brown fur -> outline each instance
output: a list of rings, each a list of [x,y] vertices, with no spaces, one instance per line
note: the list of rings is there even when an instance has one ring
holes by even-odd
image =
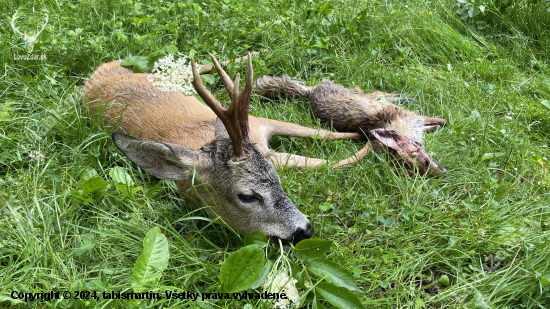
[[[359,87],[350,90],[329,80],[325,80],[321,83],[313,87],[308,87],[298,80],[285,76],[279,77],[263,76],[256,81],[256,93],[271,98],[277,95],[285,95],[291,98],[302,98],[309,101],[314,116],[320,118],[324,123],[333,127],[338,131],[351,132],[356,132],[364,134],[371,140],[380,142],[398,152],[397,156],[405,158],[413,165],[410,153],[421,155],[420,159],[431,163],[431,168],[421,168],[427,172],[431,169],[438,170],[439,166],[422,148],[423,133],[436,130],[446,124],[446,120],[441,118],[421,116],[392,103],[392,101],[409,101],[412,100],[399,94],[376,92],[368,94],[363,93]],[[419,147],[405,147],[403,143],[406,138],[410,145],[415,144]],[[395,133],[385,133],[379,130],[387,130]],[[390,143],[389,139],[396,139]]]
[[[326,160],[311,158],[276,152],[268,148],[268,139],[272,136],[322,137],[327,140],[358,139],[363,136],[353,133],[338,133],[307,128],[293,124],[252,116],[248,117],[251,142],[244,142],[245,151],[251,154],[246,160],[233,160],[232,143],[223,125],[212,110],[193,96],[185,96],[181,93],[163,92],[155,88],[147,79],[147,74],[135,74],[129,69],[120,67],[120,62],[116,61],[99,66],[84,87],[82,103],[88,106],[91,113],[103,115],[104,124],[119,125],[122,131],[113,133],[113,140],[122,153],[146,171],[161,179],[175,180],[180,193],[193,208],[201,208],[206,204],[212,206],[205,211],[213,218],[219,216],[239,232],[246,233],[259,230],[268,236],[274,236],[294,242],[311,236],[313,230],[309,222],[284,193],[273,165],[280,167],[294,166],[299,167],[314,167],[324,164]],[[367,154],[369,149],[368,144],[353,157],[340,161],[337,166],[352,164]],[[249,196],[259,196],[251,208],[239,198],[243,194]],[[190,173],[194,168],[197,174]]]

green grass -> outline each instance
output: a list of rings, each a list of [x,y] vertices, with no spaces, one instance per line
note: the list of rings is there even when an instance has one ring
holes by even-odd
[[[453,0],[411,1],[280,1],[165,1],[153,3],[136,1],[0,1],[0,204],[0,306],[80,308],[90,307],[121,308],[136,304],[121,300],[18,303],[9,300],[11,291],[90,290],[129,290],[133,266],[141,251],[144,235],[158,225],[170,243],[170,262],[157,288],[209,293],[218,289],[220,264],[230,254],[242,246],[242,240],[226,226],[188,209],[172,182],[159,182],[120,156],[110,138],[111,129],[102,129],[99,120],[80,110],[80,87],[100,64],[131,55],[145,55],[171,44],[206,64],[209,52],[228,60],[250,51],[270,49],[254,62],[255,78],[265,74],[296,76],[312,85],[327,77],[348,87],[359,86],[366,91],[406,92],[419,101],[406,107],[424,115],[445,117],[450,125],[424,138],[427,151],[450,171],[445,179],[402,176],[382,157],[371,155],[353,167],[340,170],[328,168],[278,171],[286,193],[315,226],[315,237],[335,241],[327,257],[352,272],[361,290],[356,293],[366,307],[391,308],[548,308],[550,304],[550,196],[550,177],[548,173],[550,134],[550,16],[548,1],[488,1],[486,14],[463,19],[455,13],[458,5]],[[362,143],[275,138],[271,147],[284,151],[338,161],[354,153]],[[265,101],[253,95],[251,114],[317,128],[323,127],[301,100]],[[113,186],[87,194],[79,192],[83,171],[93,168],[103,180],[111,182],[109,171],[115,166],[123,167],[142,190],[129,197]],[[50,11],[48,25],[35,44],[33,54],[46,54],[45,61],[14,60],[15,55],[26,55],[26,43],[11,30],[10,21],[16,9],[21,14],[15,25],[29,34],[43,23],[43,12]],[[151,304],[155,307],[242,307],[245,301],[219,301],[212,304],[182,301]],[[84,247],[84,234],[93,234],[93,248]],[[227,70],[231,77],[244,70],[231,64]],[[44,155],[42,163],[28,156],[35,150]],[[39,140],[39,128],[49,121],[45,131]],[[439,280],[445,275],[451,280],[448,287]],[[219,78],[213,88],[221,88]]]

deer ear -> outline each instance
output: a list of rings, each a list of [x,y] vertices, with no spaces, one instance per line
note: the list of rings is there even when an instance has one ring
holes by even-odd
[[[381,143],[386,146],[395,150],[399,153],[410,153],[419,151],[418,143],[413,143],[407,138],[403,136],[392,130],[380,129],[374,129],[369,132]]]
[[[199,159],[199,155],[198,150],[175,144],[158,142],[134,137],[121,132],[113,132],[112,137],[115,144],[128,159],[150,174],[160,179],[167,180],[179,180],[187,178],[194,166],[198,165]]]
[[[217,117],[215,123],[215,139],[230,139],[230,137],[225,127],[225,126],[219,117]]]

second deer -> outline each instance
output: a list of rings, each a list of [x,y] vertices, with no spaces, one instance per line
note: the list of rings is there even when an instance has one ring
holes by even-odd
[[[373,148],[380,150],[387,150],[395,157],[403,160],[399,160],[411,175],[415,170],[422,175],[426,174],[438,176],[447,171],[427,154],[422,143],[423,133],[434,131],[446,125],[446,120],[442,118],[422,116],[393,104],[392,101],[409,101],[410,99],[398,94],[378,92],[366,94],[359,89],[350,90],[329,80],[325,80],[321,83],[313,87],[308,87],[298,80],[285,76],[280,77],[264,76],[256,81],[256,92],[266,97],[272,98],[278,95],[285,95],[292,98],[300,98],[309,101],[313,114],[322,120],[325,124],[333,126],[337,131],[363,133],[371,142]]]

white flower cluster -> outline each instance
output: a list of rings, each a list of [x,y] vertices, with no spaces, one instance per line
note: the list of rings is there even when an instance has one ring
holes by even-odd
[[[28,156],[31,158],[36,160],[37,161],[42,162],[44,159],[44,155],[37,151],[32,151]]]
[[[273,306],[273,308],[278,308],[285,309],[289,308],[293,303],[297,303],[300,297],[298,289],[296,287],[297,280],[290,277],[287,273],[285,268],[278,270],[274,268],[268,277],[263,286],[264,290],[268,290],[269,293],[279,293],[279,295],[285,292],[287,299],[280,298]]]
[[[192,77],[192,71],[190,63],[188,65],[185,57],[174,60],[173,55],[169,54],[167,57],[159,59],[155,64],[150,74],[148,74],[147,78],[149,82],[160,90],[166,92],[182,92],[183,94],[188,96],[196,93],[191,83]]]
[[[279,240],[281,255],[276,261],[272,269],[263,285],[263,289],[268,291],[270,293],[279,293],[279,295],[286,294],[286,299],[279,298],[272,307],[275,308],[285,309],[290,308],[293,303],[298,303],[300,297],[300,293],[296,287],[297,280],[292,278],[291,268],[283,249],[282,242]]]

